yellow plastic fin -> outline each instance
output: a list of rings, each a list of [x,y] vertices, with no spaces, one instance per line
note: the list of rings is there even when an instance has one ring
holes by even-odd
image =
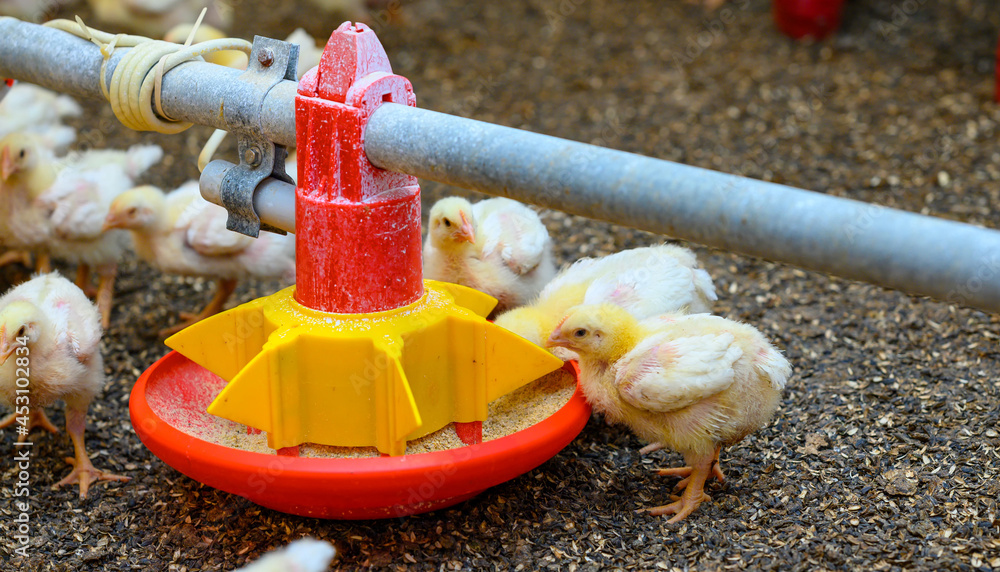
[[[208,413],[267,432],[270,436],[276,429],[272,422],[272,411],[279,410],[275,398],[274,388],[276,376],[280,376],[280,372],[275,370],[280,362],[280,351],[285,348],[295,353],[295,343],[297,336],[293,333],[283,336],[275,336],[242,370],[238,372],[207,409]]]
[[[386,375],[375,388],[375,399],[377,403],[386,403],[388,407],[379,408],[376,412],[377,433],[376,438],[376,446],[380,452],[395,456],[405,454],[407,435],[417,429],[423,424],[400,359],[402,342],[393,342],[375,344],[385,352],[387,362]]]
[[[255,300],[198,322],[169,337],[165,342],[167,346],[177,351],[189,359],[227,381],[231,381],[262,349],[274,327],[267,323],[264,313],[264,306],[261,300]]]
[[[425,280],[425,283],[432,285],[437,289],[446,291],[454,298],[455,304],[468,309],[482,317],[487,317],[496,306],[498,302],[495,298],[477,290],[468,287],[453,283]]]
[[[486,401],[490,402],[530,382],[563,366],[563,361],[545,350],[527,341],[516,334],[491,323],[486,323]]]

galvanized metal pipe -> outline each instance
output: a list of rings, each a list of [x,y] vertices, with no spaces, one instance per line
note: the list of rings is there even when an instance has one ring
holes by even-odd
[[[394,104],[385,104],[372,114],[365,136],[365,148],[371,162],[380,167],[687,240],[940,299],[1000,313],[1000,232],[669,162]],[[0,76],[12,77],[78,96],[99,97],[97,81],[101,59],[96,46],[63,33],[10,19],[0,19]],[[189,63],[166,74],[163,86],[163,110],[176,119],[225,128],[220,108],[225,91],[239,72],[205,63]],[[294,82],[284,82],[270,91],[261,111],[265,135],[278,143],[294,145]],[[109,75],[120,56],[116,52],[108,67]]]
[[[253,195],[253,209],[260,217],[262,223],[293,233],[295,232],[295,186],[271,177],[268,177],[258,184]],[[230,169],[234,168],[235,164],[222,160],[215,160],[208,163],[202,173],[199,181],[201,192],[205,199],[221,206],[223,203],[221,195],[222,183]]]
[[[380,167],[588,217],[626,225],[735,252],[763,258],[1000,313],[1000,232],[936,218],[556,138],[398,105],[384,105],[372,115],[366,131],[365,148],[371,162]]]

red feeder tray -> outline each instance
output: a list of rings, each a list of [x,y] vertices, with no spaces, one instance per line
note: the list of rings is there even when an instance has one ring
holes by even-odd
[[[265,507],[296,515],[334,519],[364,519],[398,517],[440,509],[460,503],[495,485],[532,470],[559,452],[579,434],[592,413],[578,387],[568,403],[547,419],[506,437],[456,449],[395,457],[338,459],[281,456],[247,451],[215,444],[181,432],[175,425],[181,420],[204,416],[207,406],[227,382],[173,351],[150,366],[138,379],[130,398],[130,418],[141,441],[161,460],[194,480],[250,500]],[[578,381],[580,372],[574,361],[566,365]]]

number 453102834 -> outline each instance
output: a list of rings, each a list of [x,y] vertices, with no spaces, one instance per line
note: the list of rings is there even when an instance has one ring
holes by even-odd
[[[30,402],[29,391],[30,361],[29,357],[30,351],[27,345],[28,337],[16,337],[16,342],[21,345],[15,349],[16,359],[15,358],[16,371],[16,386],[15,411],[17,423],[26,429],[30,422]]]

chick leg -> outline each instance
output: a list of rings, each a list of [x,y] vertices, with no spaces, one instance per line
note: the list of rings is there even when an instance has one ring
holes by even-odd
[[[674,476],[685,477],[675,485],[674,490],[679,490],[686,487],[693,469],[690,467],[681,467],[679,468],[658,469],[658,475],[663,476]],[[717,445],[714,455],[714,462],[712,466],[712,476],[721,483],[725,483],[725,477],[720,465],[719,457],[721,449],[721,445]]]
[[[32,408],[29,414],[27,426],[25,431],[18,431],[17,443],[21,443],[26,442],[31,430],[36,427],[40,427],[52,433],[58,433],[58,428],[53,425],[47,417],[43,409],[39,408]],[[5,428],[18,422],[18,417],[16,413],[12,413],[0,421],[0,428]]]
[[[93,466],[85,449],[84,441],[85,421],[85,410],[72,409],[68,406],[66,410],[67,424],[67,430],[74,445],[75,459],[66,458],[66,461],[74,466],[73,471],[53,486],[58,487],[63,485],[79,483],[80,499],[86,498],[90,485],[94,482],[103,480],[124,482],[129,481],[130,477],[116,475],[99,470]]]
[[[106,267],[98,268],[99,276],[99,280],[96,298],[97,305],[101,314],[102,326],[105,330],[109,327],[112,307],[114,283],[116,277],[117,265],[113,264]]]
[[[213,298],[205,307],[202,311],[197,314],[192,314],[184,312],[180,313],[182,322],[159,332],[160,337],[167,337],[197,322],[220,312],[223,308],[225,303],[235,290],[237,282],[237,279],[219,279],[215,294]]]
[[[19,263],[25,266],[31,266],[31,256],[29,252],[25,251],[8,251],[0,255],[0,266],[5,266],[14,263]]]
[[[714,460],[712,456],[705,456],[690,464],[691,472],[686,486],[680,499],[670,504],[647,509],[649,513],[656,516],[670,514],[675,515],[667,523],[675,523],[684,519],[697,509],[701,502],[712,499],[704,491],[704,483],[712,471]]]
[[[91,268],[88,264],[78,264],[75,283],[87,296],[93,298],[96,296],[97,292],[90,284]]]
[[[46,274],[52,271],[51,261],[50,256],[46,253],[38,253],[36,257],[35,266],[36,273],[42,274]]]

